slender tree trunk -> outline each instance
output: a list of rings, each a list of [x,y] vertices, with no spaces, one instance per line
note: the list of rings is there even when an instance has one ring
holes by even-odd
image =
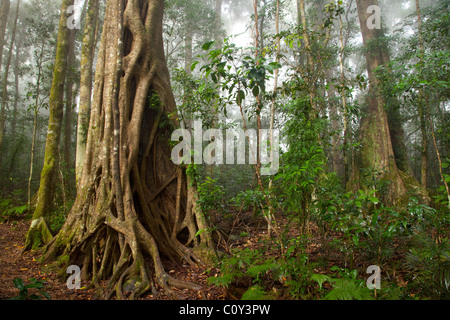
[[[35,106],[34,114],[33,119],[33,132],[31,149],[30,166],[28,182],[27,193],[27,198],[28,210],[30,211],[31,209],[32,195],[31,191],[32,187],[32,181],[34,170],[34,165],[36,141],[38,120],[38,116],[39,112],[37,106]]]
[[[442,160],[440,152],[437,143],[433,122],[431,117],[429,105],[427,105],[427,113],[429,124],[430,122],[431,134],[433,139],[433,143],[435,151],[437,156],[438,162],[439,171],[441,179],[445,187],[446,193],[447,193],[448,205],[449,211],[450,209],[450,189],[443,172]]]
[[[67,59],[68,71],[66,76],[65,87],[65,103],[64,126],[63,163],[66,169],[72,168],[71,145],[72,147],[72,129],[73,107],[73,96],[74,92],[73,87],[75,83],[75,77],[74,72],[75,68],[75,40],[77,32],[75,31],[78,29],[71,29],[70,32],[70,36],[68,54]]]
[[[41,51],[38,60],[38,74],[36,84],[36,91],[35,95],[36,95],[34,106],[33,131],[32,142],[30,156],[30,166],[28,182],[28,190],[27,194],[28,204],[28,210],[31,210],[31,205],[32,197],[31,195],[32,181],[34,170],[34,165],[36,142],[37,138],[38,120],[38,116],[40,108],[40,103],[39,99],[40,95],[40,90],[42,74],[43,59],[45,44],[42,44]]]
[[[47,249],[43,261],[49,261],[64,256],[69,257],[69,263],[82,266],[82,277],[91,277],[94,284],[103,279],[109,280],[104,297],[108,298],[115,292],[118,298],[124,298],[124,286],[134,288],[131,297],[136,297],[150,290],[156,291],[155,281],[161,288],[173,293],[170,287],[201,289],[196,285],[178,280],[165,272],[162,255],[174,261],[186,261],[194,265],[205,259],[203,255],[212,245],[204,218],[196,208],[195,192],[188,182],[185,170],[174,165],[171,159],[169,141],[173,129],[179,125],[177,118],[168,118],[177,111],[170,84],[169,72],[165,58],[162,35],[164,0],[129,0],[125,2],[111,0],[107,4],[101,45],[97,62],[96,77],[86,148],[85,161],[79,181],[77,197],[64,225]],[[149,101],[155,94],[159,98],[160,104],[158,111],[149,105]],[[153,260],[149,265],[144,258],[144,253]]]
[[[4,76],[3,81],[1,102],[0,119],[0,164],[2,159],[3,153],[2,149],[4,140],[5,132],[6,109],[8,98],[7,92],[9,71],[11,63],[13,48],[14,48],[16,33],[18,18],[19,16],[20,0],[17,1],[14,21],[10,43],[8,55],[6,62]]]
[[[193,36],[191,30],[186,30],[185,37],[185,71],[187,75],[191,75],[191,67],[193,56]]]
[[[36,207],[33,216],[31,226],[26,236],[25,251],[48,243],[52,237],[51,232],[47,224],[47,220],[54,207],[55,188],[59,157],[59,145],[62,128],[62,122],[64,110],[64,87],[67,69],[67,56],[69,48],[70,31],[67,27],[68,12],[67,11],[68,7],[73,4],[74,0],[62,0],[57,45],[52,85],[50,94],[49,105],[50,112],[44,160],[44,165],[41,174],[41,178]]]
[[[349,119],[349,114],[347,104],[347,92],[343,89],[340,94],[341,94],[342,105],[342,109],[344,117],[343,122],[343,135],[344,133],[343,142],[343,179],[345,184],[349,181],[350,173],[350,166],[349,164],[351,156],[349,150],[350,152],[350,143],[349,142],[351,138],[351,125]],[[341,13],[339,16],[340,27],[339,29],[340,49],[339,54],[340,76],[340,85],[344,87],[346,83],[345,68],[345,48],[348,37],[344,40],[344,24]]]
[[[422,187],[425,191],[428,186],[428,139],[426,115],[426,110],[425,103],[429,103],[428,102],[425,96],[425,93],[422,88],[419,88],[419,93],[418,108],[420,124],[421,133],[422,137],[421,146],[421,181]],[[422,24],[420,4],[420,0],[416,0],[416,10],[418,22],[418,33],[420,53],[420,59],[423,64],[423,58],[425,51],[423,40],[422,29]]]
[[[86,151],[86,145],[89,123],[89,115],[91,107],[92,84],[93,74],[93,63],[96,41],[96,27],[98,20],[99,4],[99,0],[89,0],[86,16],[86,20],[81,53],[80,91],[80,96],[78,116],[77,136],[76,155],[76,173],[77,187],[84,163]]]
[[[273,135],[275,124],[276,102],[276,95],[278,91],[279,69],[277,68],[274,73],[274,92],[273,97],[271,102],[270,119],[270,158],[272,162],[274,159],[274,149],[275,147],[273,141]],[[276,0],[275,26],[275,31],[277,35],[276,42],[276,56],[275,60],[278,64],[280,60],[281,45],[280,42],[280,37],[278,36],[280,33],[279,20],[280,22],[280,1]],[[273,182],[272,177],[269,182],[269,191],[272,187]]]
[[[216,15],[215,28],[216,26],[214,38],[215,36],[215,44],[217,49],[222,47],[222,42],[222,12],[223,0],[215,0],[215,13]]]
[[[268,230],[269,237],[274,230],[277,234],[276,225],[276,220],[273,214],[273,210],[269,200],[268,196],[265,191],[262,181],[261,176],[261,163],[260,154],[258,151],[256,157],[257,163],[255,169],[255,173],[259,188],[260,188],[264,195],[268,209],[266,213],[263,208],[263,214],[267,222]],[[258,24],[258,1],[254,0],[253,3],[255,18],[255,34],[254,38],[256,51],[255,52],[255,59],[260,59],[260,45],[259,41],[260,35]],[[259,150],[261,142],[260,129],[262,129],[261,118],[261,114],[262,106],[261,97],[260,95],[256,97],[257,107],[257,113],[256,117],[257,121],[257,132],[258,130],[256,145],[256,150]],[[242,116],[242,118],[245,127],[245,120]],[[259,62],[256,63],[259,64]]]
[[[4,38],[9,14],[10,6],[10,0],[2,0],[1,4],[0,5],[0,73],[3,61],[3,49],[5,44],[4,42]]]
[[[21,50],[23,42],[23,36],[20,36],[19,41],[16,41],[16,48],[14,62],[14,85],[15,91],[14,95],[13,116],[11,122],[11,136],[14,137],[16,136],[17,119],[17,115],[20,96],[20,91],[19,93],[20,88],[19,86],[20,70],[20,66]]]

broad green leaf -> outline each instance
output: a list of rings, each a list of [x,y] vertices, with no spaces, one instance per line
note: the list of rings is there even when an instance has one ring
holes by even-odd
[[[17,289],[22,290],[25,288],[25,284],[23,280],[24,279],[19,278],[15,278],[13,281],[14,284]]]
[[[206,51],[210,50],[213,46],[215,42],[216,41],[208,41],[210,42],[206,42],[204,45],[203,43],[202,49]]]
[[[311,280],[316,281],[319,285],[320,288],[322,288],[323,283],[328,281],[329,283],[331,280],[332,279],[328,276],[323,274],[314,274],[311,276]]]
[[[242,105],[242,101],[245,99],[245,92],[243,90],[239,90],[237,94],[237,96],[236,101],[239,106]]]

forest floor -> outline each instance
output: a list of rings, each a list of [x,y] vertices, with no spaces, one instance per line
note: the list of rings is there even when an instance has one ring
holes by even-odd
[[[58,275],[57,270],[39,262],[42,253],[38,251],[23,252],[25,236],[31,221],[23,217],[15,220],[0,223],[0,300],[7,299],[18,296],[19,292],[12,281],[16,278],[21,278],[28,285],[32,278],[43,282],[44,286],[42,290],[49,294],[52,300],[100,300],[101,297],[94,288],[89,287],[88,281],[82,281],[80,290],[69,290],[65,281],[69,275]],[[176,300],[229,300],[235,298],[229,291],[209,283],[207,278],[220,276],[221,272],[216,266],[201,266],[179,265],[165,260],[164,264],[168,273],[178,279],[192,282],[200,285],[204,288],[198,292],[190,290],[181,290],[173,289],[177,296]],[[219,241],[219,245],[224,242],[221,249],[229,252],[233,248],[259,250],[269,238],[267,234],[267,229],[263,218],[256,219],[252,213],[248,212],[233,220],[223,221],[216,221],[226,234],[233,235],[227,239],[223,238]],[[309,228],[313,238],[306,248],[306,252],[312,261],[322,259],[326,261],[322,268],[327,269],[338,263],[343,258],[335,253],[329,251],[326,244],[318,236],[317,226],[310,224]],[[164,294],[154,295],[149,293],[140,298],[144,300],[169,300],[174,298]],[[288,235],[289,239],[294,239],[301,235],[297,228],[290,228]],[[281,226],[287,222],[278,220]],[[241,233],[247,235],[241,237]],[[332,235],[332,238],[340,235]]]
[[[101,299],[94,288],[90,288],[88,281],[82,281],[81,290],[69,290],[65,281],[69,274],[63,278],[57,270],[39,262],[42,253],[38,251],[31,251],[23,252],[25,236],[30,226],[31,221],[23,216],[13,220],[0,222],[0,300],[8,299],[19,296],[19,291],[15,286],[13,280],[20,277],[27,285],[33,278],[43,282],[44,286],[42,290],[50,295],[52,300],[96,300]],[[166,260],[165,266],[168,273],[178,279],[200,284],[203,288],[199,293],[188,289],[183,290],[173,289],[177,296],[177,300],[226,300],[231,298],[226,291],[211,284],[206,279],[220,275],[220,270],[213,266],[201,266],[179,265]],[[267,230],[263,223],[255,223],[251,218],[253,213],[244,213],[238,224],[229,227],[238,233],[244,229],[253,236],[228,240],[227,247],[235,247],[253,249],[257,250],[261,239],[267,239]],[[148,294],[140,298],[146,300],[167,300],[173,298],[163,294],[156,296]],[[36,289],[31,289],[30,294],[40,294]],[[244,224],[242,220],[252,221],[252,223]]]
[[[25,235],[30,225],[30,220],[19,220],[17,221],[0,223],[0,300],[8,299],[19,295],[19,291],[15,286],[13,282],[14,278],[21,278],[28,285],[33,278],[44,283],[43,291],[47,292],[50,296],[52,300],[95,300],[99,299],[95,289],[85,287],[89,283],[82,281],[81,290],[69,290],[64,280],[59,276],[57,271],[47,267],[38,261],[41,255],[40,251],[33,251],[23,252]],[[193,282],[205,286],[201,293],[187,290],[180,290],[174,289],[180,300],[198,300],[202,299],[213,300],[217,300],[224,299],[223,290],[207,283],[207,279],[220,271],[214,268],[208,267],[194,267],[186,265],[171,265],[167,263],[166,268],[169,273],[179,279]],[[150,300],[156,299],[161,300],[171,299],[163,294],[156,297],[151,294],[147,294],[141,299]],[[35,289],[31,289],[30,293],[40,294]]]

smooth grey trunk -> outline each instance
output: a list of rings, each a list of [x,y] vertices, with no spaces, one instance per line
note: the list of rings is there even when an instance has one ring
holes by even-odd
[[[2,149],[4,140],[5,132],[5,123],[7,100],[7,88],[9,71],[11,63],[12,56],[12,52],[14,47],[16,32],[18,18],[19,16],[20,0],[17,1],[14,21],[9,49],[7,60],[5,66],[5,71],[3,81],[1,105],[0,118],[0,164],[2,159],[3,153]]]
[[[80,96],[78,118],[76,152],[76,162],[75,166],[76,170],[76,176],[77,186],[85,160],[86,150],[86,145],[89,123],[89,115],[91,107],[92,84],[93,74],[93,62],[95,50],[96,38],[96,27],[98,20],[99,0],[89,0],[86,16],[86,20],[81,53],[80,91]]]
[[[36,85],[36,97],[34,107],[33,131],[30,160],[30,168],[29,173],[27,194],[28,206],[28,210],[31,210],[31,202],[32,198],[31,193],[31,186],[34,168],[35,149],[37,137],[37,130],[39,110],[40,109],[39,102],[40,90],[42,74],[42,63],[44,52],[45,44],[42,44],[41,50],[38,62],[38,75]]]
[[[4,38],[9,14],[10,6],[10,0],[2,0],[0,7],[0,71],[1,71],[3,59],[3,49],[5,44],[4,42]]]

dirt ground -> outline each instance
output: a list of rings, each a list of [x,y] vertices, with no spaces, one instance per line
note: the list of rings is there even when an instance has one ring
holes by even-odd
[[[44,287],[42,290],[48,293],[52,300],[99,300],[100,298],[95,289],[89,288],[87,283],[82,282],[80,290],[69,290],[64,279],[58,276],[57,272],[50,270],[47,265],[43,265],[39,263],[40,253],[36,251],[23,252],[24,241],[25,235],[29,227],[30,221],[19,220],[19,221],[7,222],[0,224],[0,300],[8,299],[19,295],[19,291],[15,286],[13,282],[14,278],[22,278],[26,285],[30,283],[30,279],[34,278],[44,282]],[[217,271],[210,267],[193,267],[185,265],[166,265],[168,272],[180,279],[191,281],[203,285],[204,289],[200,292],[195,292],[188,290],[175,290],[181,300],[216,300],[225,299],[222,290],[207,283],[207,278],[213,276]],[[170,298],[164,295],[155,296],[151,294],[148,294],[141,299],[148,300],[165,300]],[[31,289],[30,294],[34,293],[39,294],[35,289]]]

